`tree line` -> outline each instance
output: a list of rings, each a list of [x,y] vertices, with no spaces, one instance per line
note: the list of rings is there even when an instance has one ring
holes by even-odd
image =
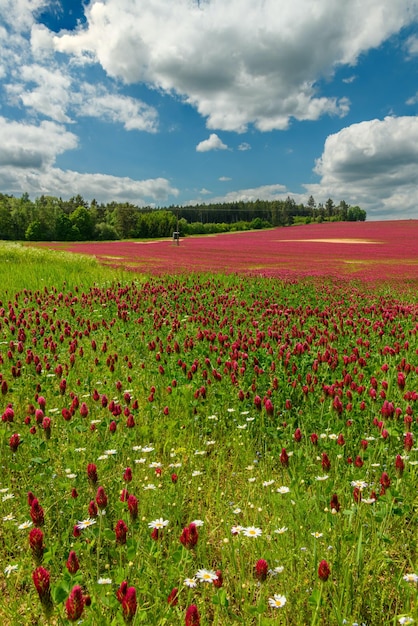
[[[0,239],[22,241],[73,241],[108,240],[171,237],[174,232],[179,232],[180,236],[265,228],[303,223],[330,221],[364,221],[367,213],[358,206],[350,206],[343,200],[336,206],[331,198],[324,204],[317,204],[311,195],[306,205],[298,204],[290,197],[285,200],[262,200],[180,206],[172,205],[167,208],[139,207],[130,203],[99,203],[95,200],[88,202],[79,194],[67,200],[51,196],[42,195],[32,201],[27,193],[19,197],[0,193]]]

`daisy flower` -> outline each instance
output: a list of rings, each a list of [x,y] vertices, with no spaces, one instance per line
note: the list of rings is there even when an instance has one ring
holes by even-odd
[[[368,487],[368,483],[362,480],[355,480],[351,482],[351,486],[354,487],[355,487],[361,490],[366,488]]]
[[[282,527],[278,529],[276,529],[275,528],[274,533],[279,534],[285,534],[283,533],[287,532],[288,528],[286,527]]]
[[[16,564],[14,565],[7,565],[4,570],[4,575],[5,573],[6,577],[9,577],[12,572],[16,572],[18,569],[18,565]]]
[[[317,532],[312,532],[311,535],[315,538],[319,538],[323,536],[323,533]]]
[[[197,582],[195,578],[186,578],[184,581],[184,585],[190,588],[194,588],[197,586]]]
[[[156,489],[156,486],[154,484],[150,483],[146,485],[142,488],[145,490],[152,490]]]
[[[19,531],[20,530],[24,530],[30,528],[33,524],[33,522],[31,521],[26,521],[24,522],[18,526]]]
[[[144,446],[146,447],[142,447],[142,452],[144,453],[148,453],[153,451],[155,449],[151,446]]]
[[[408,582],[417,583],[418,583],[418,575],[414,573],[408,573],[403,576],[403,579]]]
[[[117,454],[117,450],[113,449],[108,449],[110,450],[105,450],[104,454],[106,454],[108,456],[115,455]]]
[[[196,576],[197,579],[202,582],[212,583],[219,578],[217,575],[214,571],[205,569],[201,569],[197,571]]]
[[[284,494],[289,493],[290,491],[289,487],[285,486],[280,486],[276,491],[277,493]]]
[[[272,480],[265,481],[261,484],[263,484],[263,487],[268,487],[272,485],[272,483],[273,485],[275,481],[274,479],[270,479]]]
[[[319,481],[324,481],[328,479],[329,477],[328,475],[325,475],[321,476],[316,476],[316,480]]]
[[[257,537],[261,536],[262,532],[262,530],[253,526],[248,526],[250,527],[243,528],[242,531],[243,535],[247,537]]]
[[[242,526],[238,525],[233,525],[231,529],[232,536],[233,535],[237,535],[241,534],[241,533],[244,529]]]
[[[197,519],[190,522],[192,523],[197,527],[202,527],[204,525],[204,521],[202,520]]]
[[[281,608],[285,605],[286,601],[286,597],[282,595],[276,594],[274,594],[273,598],[269,598],[269,606],[273,608]]]
[[[2,497],[2,502],[4,502],[8,500],[14,499],[14,494],[10,493],[5,493],[7,494]]]
[[[150,528],[157,529],[161,529],[168,525],[169,524],[169,520],[163,520],[163,518],[159,518],[159,519],[152,521],[149,524],[148,522],[148,527]]]
[[[9,521],[13,521],[15,518],[15,516],[11,513],[3,517],[3,520],[4,522]]]
[[[108,578],[99,578],[97,582],[98,584],[103,585],[111,585],[112,583],[112,579]]]
[[[77,527],[78,529],[82,530],[86,528],[95,524],[96,524],[96,520],[92,518],[88,518],[84,520],[78,522]]]

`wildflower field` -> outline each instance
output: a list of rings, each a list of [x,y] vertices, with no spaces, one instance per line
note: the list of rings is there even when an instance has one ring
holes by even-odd
[[[262,263],[264,238],[254,232],[251,268],[232,267],[232,256],[214,275],[209,252],[188,272],[150,264],[147,274],[122,271],[123,261],[104,267],[91,257],[3,243],[0,247],[0,387],[1,391],[0,560],[0,623],[8,626],[81,623],[87,625],[145,624],[149,626],[358,625],[377,626],[418,623],[418,491],[418,341],[418,303],[413,236],[409,245],[387,247],[385,258],[362,256],[357,260],[369,269],[365,272],[342,271],[339,259],[350,260],[350,243],[331,243],[319,267],[300,241],[295,252],[306,264],[285,269],[284,276]],[[276,237],[300,239],[299,229],[275,229]],[[148,249],[161,245],[180,251],[191,243],[182,241],[178,249],[168,242],[142,245]],[[370,233],[353,235],[348,224],[345,238],[371,237]],[[324,239],[312,229],[310,239]]]

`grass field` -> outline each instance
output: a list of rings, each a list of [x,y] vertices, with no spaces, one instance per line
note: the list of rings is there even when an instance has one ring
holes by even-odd
[[[238,235],[209,238],[223,242],[211,258],[202,239],[150,244],[76,244],[74,249],[90,252],[90,257],[3,243],[0,248],[0,374],[1,403],[0,552],[0,622],[11,626],[78,623],[89,625],[145,624],[162,626],[343,625],[383,626],[418,622],[417,493],[418,307],[413,257],[416,244],[364,243],[352,240],[376,241],[372,228],[356,232],[352,224],[344,235],[331,223],[326,242],[299,239],[324,239],[323,231],[301,227],[274,231],[300,265],[289,264],[282,277],[265,265],[263,232],[244,240]],[[132,245],[155,260],[147,273],[125,272]],[[96,262],[96,245],[108,246],[112,267]],[[164,249],[170,257],[181,252],[173,272],[161,261]],[[357,262],[368,270],[337,273],[342,260],[348,267]],[[229,246],[232,256],[223,256],[224,270],[213,271]],[[371,258],[371,250],[386,248],[386,255]],[[202,252],[194,266],[190,246]]]

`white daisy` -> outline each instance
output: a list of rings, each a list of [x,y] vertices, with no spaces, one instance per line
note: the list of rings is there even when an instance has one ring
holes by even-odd
[[[417,583],[418,583],[418,575],[414,573],[408,573],[403,576],[403,579],[408,582]]]
[[[26,521],[17,526],[19,530],[24,530],[30,528],[33,524],[33,522],[31,521]]]
[[[276,491],[277,493],[284,494],[289,493],[290,491],[289,487],[285,486],[280,486]]]
[[[6,577],[9,577],[12,572],[16,572],[18,569],[18,565],[16,564],[14,565],[7,565],[4,570],[4,575],[5,573]]]
[[[281,608],[285,605],[286,601],[286,597],[282,595],[276,594],[274,594],[273,598],[269,598],[269,606],[273,608]]]
[[[148,527],[150,528],[157,529],[161,529],[168,525],[169,524],[169,520],[163,520],[163,518],[159,518],[159,519],[152,521],[149,524],[148,522]]]
[[[248,526],[250,527],[243,528],[242,531],[243,535],[247,537],[253,537],[253,538],[261,536],[262,532],[262,530],[253,526]]]
[[[99,578],[97,582],[98,584],[103,585],[111,585],[112,583],[112,579],[108,578]]]
[[[218,579],[217,575],[214,571],[205,569],[201,569],[196,572],[196,577],[199,581],[209,583],[214,583],[212,582]]]
[[[77,524],[77,528],[80,530],[82,530],[86,528],[95,524],[96,524],[96,519],[91,518],[87,518],[87,519],[80,521]]]
[[[197,582],[195,578],[186,578],[184,581],[184,585],[190,588],[194,588],[197,586]]]

